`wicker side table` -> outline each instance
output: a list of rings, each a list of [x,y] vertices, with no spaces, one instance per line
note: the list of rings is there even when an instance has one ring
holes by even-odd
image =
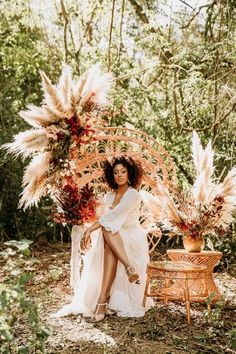
[[[222,296],[219,290],[214,281],[213,276],[213,270],[217,263],[218,263],[222,256],[222,252],[212,251],[192,252],[188,252],[183,249],[174,249],[169,251],[168,249],[167,254],[172,261],[178,261],[189,262],[196,265],[203,265],[207,267],[207,292],[210,296],[212,293],[212,301],[216,301],[223,297]],[[199,289],[203,287],[202,280],[198,280],[192,285],[195,289]],[[193,300],[198,302],[206,300],[202,298],[196,298]]]
[[[147,297],[154,297],[161,300],[166,304],[170,301],[177,300],[185,302],[187,315],[188,324],[190,324],[190,303],[196,295],[198,299],[200,297],[205,299],[207,295],[206,276],[207,267],[202,265],[195,265],[187,262],[171,261],[148,262],[147,269],[147,278],[143,301],[143,306],[145,307]],[[202,281],[206,285],[202,288],[200,293],[192,292],[192,285],[197,279]]]

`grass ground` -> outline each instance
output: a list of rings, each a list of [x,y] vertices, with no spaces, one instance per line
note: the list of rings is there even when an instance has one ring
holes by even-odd
[[[37,261],[34,266],[34,277],[27,286],[27,293],[38,303],[43,321],[52,328],[53,333],[46,342],[46,353],[74,354],[79,353],[89,354],[120,353],[174,354],[187,353],[193,354],[210,353],[224,354],[229,353],[236,353],[235,323],[236,295],[236,277],[227,273],[215,273],[215,280],[225,298],[225,305],[219,304],[214,307],[210,316],[208,317],[205,304],[191,304],[191,325],[187,324],[184,304],[178,303],[169,303],[166,307],[159,302],[142,318],[122,318],[112,315],[106,317],[104,321],[96,324],[87,323],[81,316],[71,316],[59,319],[50,319],[49,315],[71,300],[72,292],[69,285],[69,273],[70,245],[66,244],[37,244],[32,247],[32,255]],[[24,323],[18,337],[20,343],[24,343]],[[0,269],[0,276],[5,276]]]

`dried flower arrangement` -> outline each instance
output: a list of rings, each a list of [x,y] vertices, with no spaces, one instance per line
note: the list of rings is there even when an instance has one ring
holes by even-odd
[[[233,220],[233,213],[236,207],[236,167],[232,168],[222,182],[214,176],[214,167],[213,163],[214,153],[210,141],[205,149],[202,146],[197,133],[193,131],[192,144],[192,150],[193,160],[196,172],[196,178],[191,191],[186,192],[184,191],[177,192],[172,196],[163,186],[163,194],[166,204],[165,214],[166,214],[165,224],[170,231],[170,236],[178,235],[187,236],[196,241],[203,236],[208,235],[222,235],[226,233],[229,225]]]
[[[63,187],[56,197],[58,203],[53,210],[53,217],[54,221],[64,224],[65,223],[75,225],[83,224],[87,222],[91,222],[96,220],[96,210],[99,205],[98,201],[95,196],[92,186],[86,185],[80,189],[78,187],[73,181],[72,177],[66,178],[67,182]]]
[[[56,203],[53,214],[55,221],[77,225],[95,218],[97,203],[92,186],[86,186],[80,190],[73,180],[75,173],[75,162],[72,157],[82,155],[83,145],[88,144],[93,140],[96,132],[102,129],[104,123],[102,117],[107,101],[107,94],[111,86],[112,78],[110,74],[102,74],[99,66],[97,63],[81,76],[77,82],[72,79],[71,68],[67,65],[63,68],[61,76],[57,85],[53,85],[51,81],[44,72],[40,72],[42,79],[42,86],[44,93],[44,100],[41,107],[30,105],[27,110],[19,113],[22,118],[34,128],[20,133],[14,137],[14,141],[3,146],[10,153],[25,158],[29,156],[33,157],[26,169],[23,178],[23,189],[19,205],[25,209],[33,205],[37,205],[42,196],[49,195]]]

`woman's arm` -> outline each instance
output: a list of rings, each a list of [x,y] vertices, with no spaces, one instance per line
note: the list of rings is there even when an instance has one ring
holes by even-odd
[[[101,227],[103,226],[98,222],[100,221],[98,221],[95,223],[86,230],[87,231],[91,232],[90,233],[100,228]]]
[[[91,226],[85,231],[83,236],[80,242],[80,245],[82,253],[84,253],[91,245],[91,233],[96,230],[102,227],[102,226],[98,221]]]
[[[91,245],[91,233],[96,230],[102,227],[101,223],[98,221],[97,221],[87,229],[84,233],[82,238],[80,242],[80,247],[82,252],[84,253]],[[107,198],[109,195],[109,193],[104,196],[101,201],[101,205],[105,205],[107,202]]]
[[[99,218],[99,222],[105,229],[113,234],[114,234],[119,231],[122,226],[128,217],[131,210],[135,208],[139,205],[141,201],[141,197],[139,193],[134,189],[129,189],[125,194],[118,205]]]

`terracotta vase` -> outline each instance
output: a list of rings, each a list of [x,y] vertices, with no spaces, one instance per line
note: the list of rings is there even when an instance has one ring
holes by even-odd
[[[205,241],[203,236],[198,237],[200,238],[195,239],[190,236],[184,236],[183,239],[183,243],[184,247],[187,252],[201,252],[203,249],[205,245]]]

